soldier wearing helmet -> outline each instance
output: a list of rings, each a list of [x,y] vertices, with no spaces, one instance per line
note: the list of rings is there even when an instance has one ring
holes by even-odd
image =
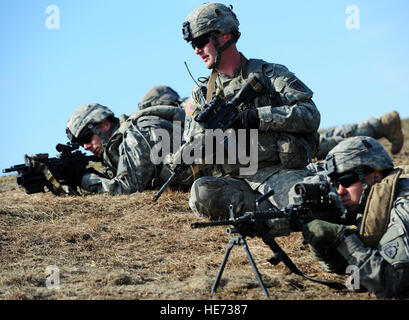
[[[210,70],[218,67],[222,60],[222,53],[232,45],[237,42],[240,36],[239,27],[239,22],[231,7],[229,8],[219,3],[206,3],[195,9],[187,18],[183,25],[183,34],[184,40],[191,42],[193,49],[197,48],[202,49],[210,39],[213,43],[216,54],[210,64],[206,64]],[[224,35],[231,34],[227,41],[220,41],[219,37],[220,34]]]
[[[334,185],[348,213],[355,218],[354,225],[344,225],[331,223],[317,219],[305,225],[303,229],[303,236],[305,241],[310,244],[310,248],[315,258],[323,263],[327,271],[334,272],[341,274],[345,273],[348,265],[356,266],[359,270],[359,287],[375,293],[377,297],[399,297],[409,292],[409,181],[408,168],[395,168],[392,160],[381,144],[371,137],[360,136],[345,139],[329,152],[325,160],[326,174]]]
[[[280,185],[280,190],[268,199],[272,204],[282,207],[288,204],[288,192],[292,184],[305,175],[307,170],[303,169],[312,159],[317,150],[319,135],[317,131],[320,121],[320,114],[311,98],[313,94],[311,90],[283,65],[268,62],[258,59],[248,59],[237,49],[237,43],[240,37],[239,21],[231,8],[220,3],[210,2],[198,7],[187,16],[182,28],[184,41],[190,42],[195,52],[202,60],[211,73],[209,77],[195,88],[186,107],[185,140],[188,141],[202,132],[203,126],[193,118],[215,97],[229,102],[251,77],[255,77],[261,84],[263,88],[260,95],[245,105],[239,106],[239,114],[231,123],[232,129],[258,129],[258,172],[254,175],[239,176],[239,164],[223,164],[213,166],[213,175],[219,177],[203,177],[196,180],[191,190],[190,206],[196,215],[213,219],[227,218],[229,205],[232,201],[232,194],[235,214],[239,215],[245,211],[254,209],[254,198]]]
[[[144,109],[152,106],[163,105],[177,106],[178,107],[181,105],[182,101],[178,93],[169,86],[160,85],[152,88],[144,95],[142,99],[138,104],[139,110],[143,110]]]
[[[168,179],[171,173],[164,164],[153,161],[151,157],[152,148],[159,143],[161,138],[157,133],[157,129],[165,130],[172,138],[173,132],[178,131],[181,137],[184,118],[184,113],[181,108],[172,106],[153,106],[134,112],[125,120],[120,123],[118,119],[110,109],[99,104],[85,104],[76,109],[68,122],[66,132],[70,141],[78,143],[87,150],[100,157],[102,162],[112,174],[108,177],[102,177],[92,173],[87,173],[80,178],[82,188],[94,193],[128,194],[158,187]],[[190,185],[189,177],[181,177],[178,183]],[[168,148],[171,150],[172,144]]]
[[[108,108],[99,104],[93,103],[95,104],[88,104],[80,106],[72,115],[67,124],[66,133],[71,142],[78,143],[88,150],[98,156],[102,156],[105,146],[112,133],[118,129],[119,125],[119,120],[115,117],[113,112]]]

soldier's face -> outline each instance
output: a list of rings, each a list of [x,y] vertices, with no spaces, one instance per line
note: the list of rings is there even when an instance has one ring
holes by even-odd
[[[102,156],[104,150],[103,149],[102,140],[101,136],[94,133],[90,141],[90,142],[83,144],[84,149],[87,150],[100,157]],[[105,118],[101,123],[97,124],[96,128],[103,134],[107,133],[111,128],[111,124],[109,120]]]
[[[337,193],[341,198],[345,207],[350,207],[359,204],[360,200],[363,190],[363,186],[361,181],[355,181],[359,179],[358,176],[354,177],[349,173],[343,183],[340,178],[336,184],[337,188]],[[376,172],[368,173],[365,177],[365,181],[368,186],[371,186],[381,181],[382,179],[382,173],[379,171],[374,171]]]
[[[90,142],[86,144],[83,145],[84,149],[87,150],[100,157],[102,154],[103,149],[102,148],[102,140],[100,136],[96,134],[94,134]]]
[[[200,56],[200,57],[205,64],[208,69],[212,66],[216,59],[217,53],[217,51],[215,47],[211,38],[210,38],[208,42],[201,48],[197,47],[195,47],[195,53]]]
[[[351,206],[359,204],[360,199],[363,191],[362,183],[363,182],[359,181],[355,183],[350,185],[349,187],[345,187],[340,184],[337,188],[337,194],[340,196],[343,203],[346,208],[351,207]]]

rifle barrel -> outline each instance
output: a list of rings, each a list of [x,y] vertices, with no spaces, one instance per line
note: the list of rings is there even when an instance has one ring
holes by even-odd
[[[178,165],[177,165],[174,171],[174,172],[169,178],[162,186],[154,196],[152,199],[153,202],[156,202],[169,185],[184,171],[187,166],[187,165],[183,163]]]
[[[219,226],[234,225],[234,221],[230,220],[221,220],[221,221],[203,222],[195,222],[191,223],[191,228],[193,229],[198,228],[202,228],[210,226]]]
[[[177,174],[176,172],[171,175],[171,176],[162,186],[154,196],[153,195],[152,201],[155,202],[158,200],[161,195],[166,189],[173,181],[176,178]]]
[[[25,164],[18,164],[20,165],[16,165],[9,167],[11,168],[6,168],[2,170],[3,173],[7,173],[17,171],[26,169],[27,165]]]

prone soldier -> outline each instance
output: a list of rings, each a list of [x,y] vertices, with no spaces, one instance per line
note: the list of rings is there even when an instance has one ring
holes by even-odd
[[[408,167],[402,168],[394,167],[393,161],[381,144],[371,137],[360,136],[345,139],[329,152],[325,160],[325,171],[318,172],[321,177],[327,175],[337,189],[337,193],[345,206],[352,227],[333,223],[317,219],[307,224],[303,230],[304,240],[309,243],[312,254],[324,266],[327,271],[344,274],[348,265],[356,266],[359,270],[360,286],[376,294],[378,298],[391,297],[398,297],[409,292],[409,182]]]
[[[152,147],[158,143],[159,138],[155,133],[156,129],[168,130],[170,137],[177,129],[182,136],[184,113],[181,108],[172,106],[152,106],[136,111],[120,123],[119,119],[115,117],[113,112],[108,108],[97,103],[82,105],[74,112],[67,124],[67,135],[71,142],[78,143],[95,155],[101,158],[102,162],[112,174],[109,178],[102,177],[92,173],[87,173],[81,177],[81,188],[94,193],[129,194],[155,188],[168,178],[171,173],[167,167],[161,163],[152,162],[151,155]],[[186,175],[178,180],[180,186],[191,184],[190,176]],[[180,126],[174,125],[179,122]]]
[[[372,117],[358,124],[347,124],[337,127],[331,128],[320,134],[320,138],[319,149],[316,155],[317,160],[323,160],[330,150],[336,146],[340,142],[346,138],[357,136],[369,136],[378,139],[384,137],[389,140],[391,144],[391,148],[390,150],[392,154],[397,154],[401,149],[403,145],[404,139],[401,126],[401,122],[399,114],[397,111],[392,111],[383,115],[379,118]]]

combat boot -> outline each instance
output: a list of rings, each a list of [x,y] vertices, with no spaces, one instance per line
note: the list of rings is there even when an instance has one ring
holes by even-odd
[[[383,129],[383,136],[389,140],[392,144],[391,149],[391,153],[394,154],[398,153],[401,149],[403,145],[404,139],[401,126],[401,121],[398,112],[394,111],[386,114],[380,117],[379,120],[381,122]]]

